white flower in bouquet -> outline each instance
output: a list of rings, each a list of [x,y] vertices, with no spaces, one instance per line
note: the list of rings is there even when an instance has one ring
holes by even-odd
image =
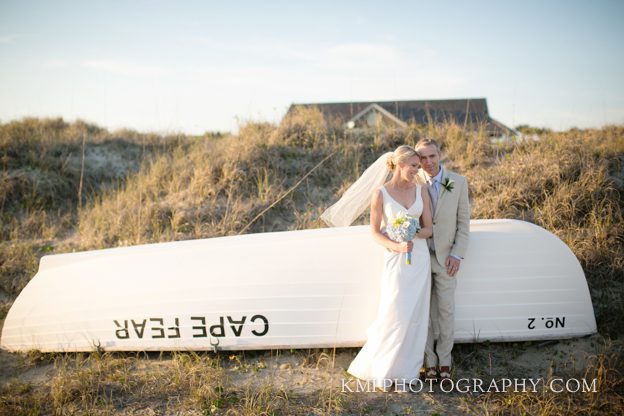
[[[386,231],[390,239],[397,242],[407,242],[413,239],[420,228],[419,222],[417,218],[401,211],[394,219],[390,220],[386,227]],[[406,260],[406,264],[411,264],[411,252],[408,252]]]

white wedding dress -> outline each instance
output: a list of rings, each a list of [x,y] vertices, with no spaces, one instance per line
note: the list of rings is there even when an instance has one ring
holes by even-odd
[[[431,278],[430,267],[430,256],[426,240],[415,238],[413,247],[411,265],[406,264],[407,253],[397,253],[382,249],[384,253],[384,269],[380,284],[380,302],[376,318],[367,330],[367,341],[353,361],[348,369],[348,373],[360,379],[369,381],[377,386],[388,386],[389,382],[383,382],[391,378],[408,381],[419,378],[419,372],[423,362],[425,345],[428,333]],[[404,212],[419,218],[423,210],[423,203],[420,185],[417,185],[415,204],[407,209],[392,198],[383,186],[380,188],[383,196],[383,212],[382,227],[399,213]]]

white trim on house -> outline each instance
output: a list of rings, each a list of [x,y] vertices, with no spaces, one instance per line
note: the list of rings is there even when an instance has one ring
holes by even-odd
[[[377,104],[373,103],[361,111],[348,121],[345,125],[348,128],[353,128],[355,122],[363,117],[371,111],[375,111],[379,113],[400,127],[405,128],[409,126],[404,122]]]

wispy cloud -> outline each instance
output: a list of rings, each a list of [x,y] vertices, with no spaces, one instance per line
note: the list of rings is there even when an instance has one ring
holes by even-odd
[[[43,67],[46,68],[67,68],[70,66],[68,62],[64,60],[60,59],[47,59],[42,62]]]
[[[426,48],[419,50],[417,54],[402,49],[398,44],[397,40],[387,36],[383,42],[350,42],[334,44],[312,43],[305,43],[273,38],[260,38],[244,43],[238,42],[220,41],[213,38],[202,36],[182,37],[180,40],[201,45],[200,47],[213,53],[214,58],[210,59],[213,64],[229,67],[228,61],[246,62],[248,67],[262,65],[268,67],[293,68],[297,66],[304,66],[298,69],[311,69],[336,73],[344,72],[345,74],[360,73],[382,73],[412,71],[416,68],[423,69],[441,65],[437,58],[435,51]]]
[[[186,69],[187,76],[198,85],[212,84],[215,89],[235,88],[239,91],[254,91],[256,96],[263,95],[274,97],[280,95],[286,100],[332,100],[365,99],[400,99],[433,98],[452,96],[470,84],[471,76],[443,62],[435,50],[427,48],[408,50],[402,48],[394,42],[347,42],[335,44],[306,44],[281,40],[249,43],[219,43],[209,39],[196,37],[192,41],[201,43],[212,50],[221,50],[232,55],[246,64],[231,65],[228,61],[203,63]]]
[[[347,43],[335,45],[324,50],[321,56],[321,65],[329,69],[344,70],[376,70],[382,68],[392,68],[405,63],[406,60],[398,47],[391,44],[375,43]]]
[[[18,38],[20,36],[16,34],[9,34],[7,35],[0,35],[0,44],[12,44],[14,40]]]
[[[363,43],[346,43],[334,45],[323,50],[319,53],[316,62],[319,72],[324,73],[328,76],[343,78],[355,89],[363,91],[369,91],[369,96],[377,95],[413,98],[432,97],[449,94],[466,85],[469,81],[466,75],[447,65],[439,59],[434,49],[421,49],[408,51],[400,47],[393,42],[365,42]]]
[[[306,61],[313,55],[319,51],[312,46],[293,43],[281,39],[269,38],[259,38],[242,43],[226,41],[205,36],[188,36],[180,38],[182,41],[200,45],[202,49],[218,52],[226,57],[234,56],[245,57],[251,60],[260,60],[264,61],[276,59],[289,62]]]
[[[95,70],[119,75],[130,76],[162,76],[170,72],[168,69],[160,66],[148,65],[134,62],[119,60],[86,60],[79,63],[82,67]]]

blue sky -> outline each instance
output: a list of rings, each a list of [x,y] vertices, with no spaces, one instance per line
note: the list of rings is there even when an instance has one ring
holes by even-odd
[[[142,131],[200,133],[207,131],[235,131],[239,124],[250,120],[278,122],[291,103],[487,97],[490,115],[508,125],[527,124],[562,129],[624,123],[624,1],[397,1],[385,4],[377,1],[317,1],[313,2],[247,1],[26,1],[0,0],[0,122],[28,116],[78,118],[112,129],[127,127]]]

